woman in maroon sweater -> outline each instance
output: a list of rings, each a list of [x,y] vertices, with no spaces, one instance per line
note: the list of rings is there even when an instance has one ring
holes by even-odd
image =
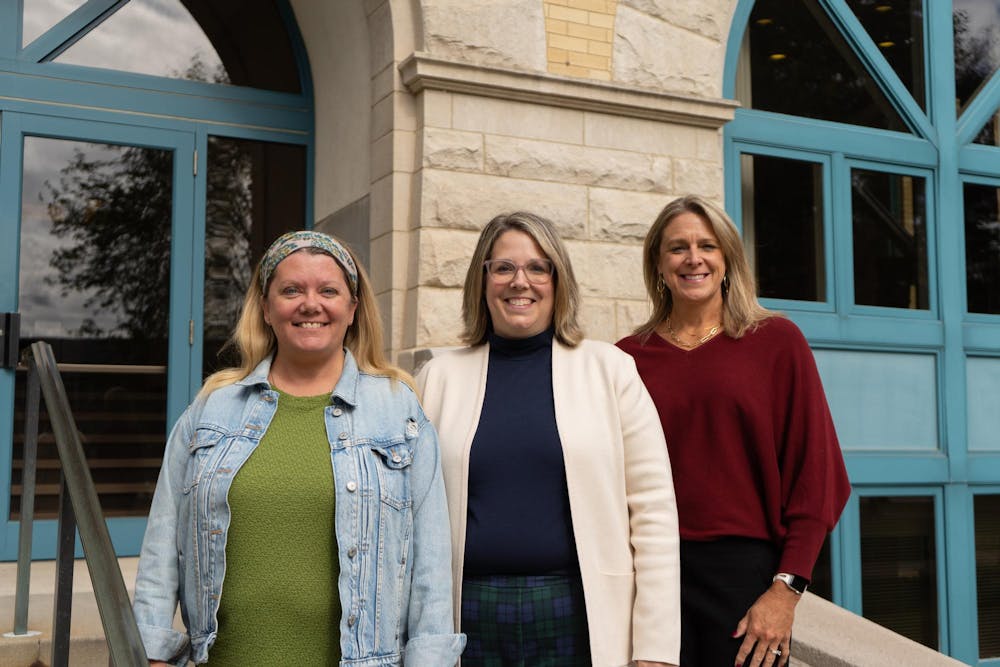
[[[650,320],[617,344],[632,356],[660,414],[672,464],[681,533],[682,665],[688,667],[787,665],[795,604],[806,587],[826,534],[833,528],[851,491],[844,463],[812,353],[799,329],[790,321],[763,308],[757,301],[754,281],[738,230],[721,208],[693,194],[666,205],[644,240],[644,279],[655,308]]]

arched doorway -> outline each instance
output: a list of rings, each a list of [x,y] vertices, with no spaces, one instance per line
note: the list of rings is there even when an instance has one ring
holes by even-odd
[[[217,355],[232,325],[253,262],[276,234],[310,224],[313,125],[311,81],[297,30],[287,4],[270,0],[36,0],[0,6],[0,234],[11,241],[0,248],[0,311],[20,314],[21,348],[38,339],[53,343],[116,548],[124,555],[137,552],[167,430],[193,396],[206,370],[225,362]],[[24,369],[0,370],[0,560],[14,558],[20,493]],[[53,516],[58,467],[43,419],[36,510],[39,520]],[[35,557],[52,556],[54,523],[42,520],[35,530]]]

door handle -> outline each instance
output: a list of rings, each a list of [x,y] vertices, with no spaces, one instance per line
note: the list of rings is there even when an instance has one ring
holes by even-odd
[[[0,314],[0,368],[9,369],[15,369],[19,360],[18,347],[19,349],[19,334],[20,314],[17,312],[5,312]]]

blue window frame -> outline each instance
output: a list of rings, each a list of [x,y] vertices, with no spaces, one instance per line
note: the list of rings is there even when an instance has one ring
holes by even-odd
[[[296,80],[290,84],[250,87],[257,81],[266,82],[272,71],[255,80],[251,71],[241,72],[247,85],[222,84],[69,64],[58,61],[58,55],[99,31],[103,22],[134,0],[86,0],[64,17],[57,17],[32,40],[22,40],[22,12],[28,0],[0,3],[0,234],[7,239],[19,239],[22,153],[26,136],[162,149],[173,156],[170,312],[165,423],[169,429],[201,385],[204,307],[206,199],[208,187],[205,166],[211,136],[302,147],[304,183],[303,217],[290,226],[307,227],[312,225],[313,133],[312,86],[304,47],[286,0],[262,0],[256,3],[273,22],[268,22],[285,51],[281,67]],[[16,556],[17,526],[11,515],[15,373],[0,369],[0,560],[11,560]],[[0,244],[0,311],[17,311],[19,243]],[[137,554],[146,522],[143,516],[110,517],[108,526],[120,555]],[[54,520],[38,520],[33,555],[44,558],[54,555]]]
[[[822,165],[826,298],[821,300],[765,299],[765,305],[786,312],[802,329],[818,353],[834,360],[839,353],[865,353],[900,378],[918,377],[921,384],[873,407],[900,412],[909,396],[937,414],[925,429],[936,430],[937,448],[928,435],[919,449],[878,445],[879,424],[859,410],[840,419],[862,419],[842,431],[870,434],[874,442],[844,451],[855,492],[831,541],[834,601],[858,613],[863,613],[859,497],[925,495],[934,498],[940,649],[969,664],[998,665],[1000,660],[979,657],[975,582],[968,576],[974,565],[973,494],[1000,484],[1000,449],[982,443],[992,418],[981,406],[1000,403],[1000,394],[986,398],[969,392],[994,391],[987,374],[1000,356],[1000,314],[968,312],[963,192],[966,183],[1000,188],[1000,147],[976,142],[986,124],[994,121],[1000,105],[1000,70],[992,72],[964,108],[956,111],[956,64],[953,13],[972,1],[883,3],[911,11],[923,61],[912,68],[925,81],[904,83],[893,66],[902,61],[884,56],[892,40],[876,41],[853,10],[864,5],[844,0],[794,0],[796,12],[803,4],[824,15],[850,53],[848,60],[862,64],[871,98],[887,102],[906,128],[890,130],[772,112],[745,105],[724,129],[726,207],[739,226],[743,224],[746,155],[764,155],[811,161]],[[857,169],[918,179],[925,185],[926,231],[926,304],[908,308],[858,303],[855,292],[855,251],[853,237],[851,172]],[[748,34],[764,14],[754,14],[755,6],[767,7],[770,26],[791,3],[743,0],[736,7],[730,33],[723,85],[725,97],[747,99]],[[851,380],[842,372],[829,387],[830,395],[848,395]],[[927,354],[934,361],[918,363]]]

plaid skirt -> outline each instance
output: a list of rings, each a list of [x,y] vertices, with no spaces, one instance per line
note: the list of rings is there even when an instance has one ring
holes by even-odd
[[[461,629],[469,638],[461,660],[462,667],[587,667],[591,665],[588,630],[582,584],[579,574],[571,575],[519,576],[499,575],[464,578],[462,592]]]

